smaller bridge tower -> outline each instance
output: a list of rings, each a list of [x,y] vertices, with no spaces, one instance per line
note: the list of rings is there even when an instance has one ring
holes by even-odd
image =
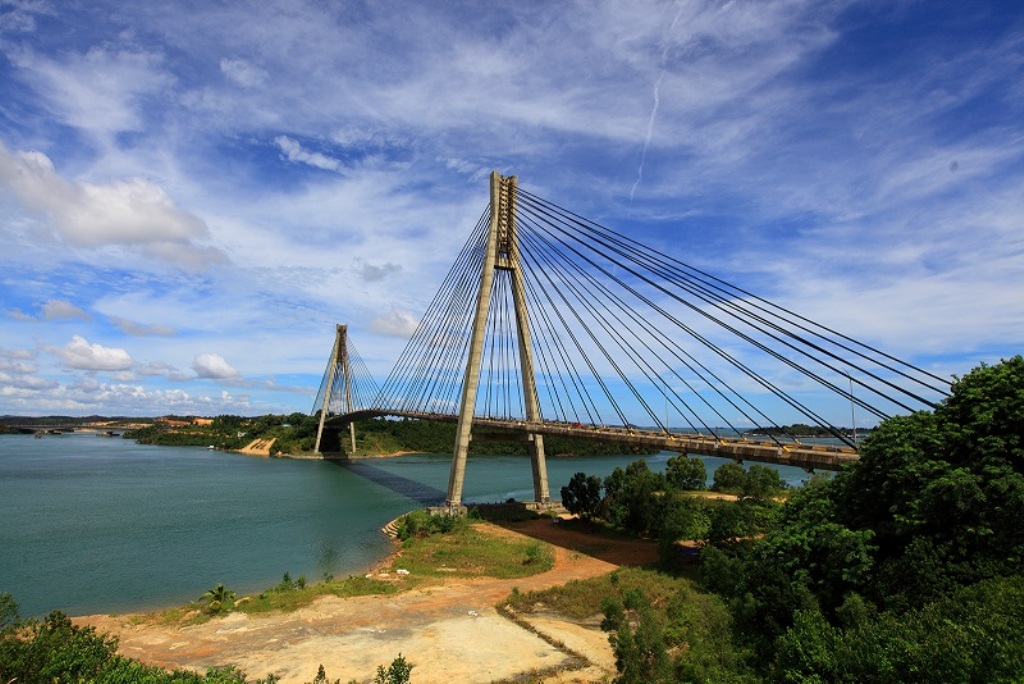
[[[325,422],[328,414],[331,397],[336,378],[342,378],[344,383],[344,404],[341,408],[341,413],[349,413],[353,411],[351,377],[347,338],[347,325],[336,324],[336,337],[327,371],[326,390],[323,394],[323,401],[320,410],[320,417],[315,448],[316,453],[321,453],[321,448]],[[356,448],[354,422],[349,422],[351,452],[354,453]]]

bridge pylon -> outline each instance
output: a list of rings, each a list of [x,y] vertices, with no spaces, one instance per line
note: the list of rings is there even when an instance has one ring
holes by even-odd
[[[517,177],[502,177],[493,171],[490,177],[490,223],[470,341],[469,354],[464,378],[456,438],[445,507],[452,513],[462,510],[461,498],[478,388],[494,274],[497,269],[509,272],[517,332],[520,370],[526,421],[535,423],[541,420],[534,370],[531,338],[515,213]],[[530,433],[527,438],[531,458],[535,501],[542,506],[550,504],[550,499],[543,436]]]
[[[336,337],[330,360],[328,365],[326,387],[324,392],[315,447],[315,452],[321,453],[322,445],[326,443],[323,439],[325,423],[327,416],[335,380],[340,375],[344,383],[344,404],[341,413],[351,413],[354,409],[352,400],[351,371],[349,361],[347,338],[347,325],[336,324]],[[351,448],[351,453],[355,452],[356,447],[354,422],[349,422],[349,429]],[[332,434],[333,441],[338,442],[336,434]],[[340,451],[340,442],[336,447]]]

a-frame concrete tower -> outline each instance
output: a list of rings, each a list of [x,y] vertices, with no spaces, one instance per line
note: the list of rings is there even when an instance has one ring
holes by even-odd
[[[333,387],[339,372],[343,380],[344,386],[345,403],[342,413],[348,413],[353,412],[351,378],[347,342],[347,325],[337,324],[336,329],[336,337],[328,367],[328,375],[322,404],[315,448],[315,452],[321,453],[322,439]],[[351,444],[351,454],[355,453],[356,447],[354,422],[349,422],[349,428]],[[331,441],[336,443],[340,441],[331,430]],[[334,451],[335,445],[326,448],[330,451]],[[337,444],[337,450],[341,452],[341,445]]]
[[[481,368],[493,279],[496,269],[510,272],[516,324],[522,387],[527,422],[541,422],[541,418],[534,373],[531,338],[521,264],[515,212],[517,177],[503,177],[493,171],[490,180],[490,227],[484,259],[465,375],[451,472],[445,507],[451,513],[462,512],[461,499],[469,444],[472,437],[472,426]],[[543,437],[539,434],[528,434],[528,441],[532,464],[535,499],[539,505],[548,505],[550,501]]]

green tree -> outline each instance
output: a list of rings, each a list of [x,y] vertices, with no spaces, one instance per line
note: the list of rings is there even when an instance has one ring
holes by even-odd
[[[773,668],[774,678],[779,681],[879,682],[888,683],[947,681],[954,682],[1016,682],[1024,670],[1024,623],[1018,618],[1024,610],[1024,577],[986,581],[958,591],[923,607],[899,615],[888,612],[868,617],[845,629],[836,628],[817,610],[798,611],[793,627],[776,642],[777,654]]]
[[[9,592],[0,593],[0,634],[12,627],[20,621],[20,616],[19,607],[17,603]]]
[[[704,462],[698,458],[691,458],[684,454],[669,458],[666,463],[665,476],[669,483],[676,488],[684,490],[706,490],[707,474]]]
[[[771,498],[786,490],[788,486],[777,469],[759,464],[754,464],[746,471],[740,492],[743,496],[761,499]]]
[[[742,490],[746,481],[746,471],[740,463],[734,461],[730,461],[718,467],[714,472],[712,490],[720,492],[740,493]]]
[[[233,604],[236,595],[234,591],[226,588],[222,583],[218,583],[213,588],[209,589],[200,596],[199,603],[205,603],[207,612],[214,614],[229,610]]]
[[[409,684],[411,680],[411,671],[413,667],[400,653],[386,669],[383,665],[378,666],[377,673],[374,680],[374,684]]]
[[[574,474],[567,485],[561,488],[562,505],[570,512],[588,520],[596,515],[601,502],[601,480],[596,476],[587,476],[582,471]]]
[[[737,630],[765,664],[778,657],[774,678],[784,681],[921,681],[930,673],[940,672],[951,681],[1013,681],[1002,673],[1022,670],[1018,635],[1007,624],[1003,606],[1016,606],[1024,549],[1024,463],[1021,459],[1024,427],[1024,363],[1019,356],[993,367],[983,366],[952,385],[952,395],[934,410],[884,420],[862,447],[860,460],[828,482],[816,480],[795,493],[768,532],[722,543],[753,519],[744,513],[757,508],[723,508],[713,516],[709,537],[721,547],[704,550],[702,582],[725,598],[733,612]],[[987,654],[975,660],[960,643]],[[746,497],[739,504],[764,503]]]
[[[678,496],[672,496],[666,501],[664,517],[659,538],[659,558],[663,566],[670,568],[677,566],[682,559],[681,551],[677,544],[680,540],[702,540],[707,537],[711,526],[711,518],[703,501],[689,496]]]
[[[604,604],[605,617],[601,628],[614,633],[609,638],[615,654],[618,676],[614,681],[618,684],[639,684],[669,682],[675,681],[671,660],[667,651],[664,626],[652,608],[649,600],[638,590],[625,594],[623,605],[613,598]]]
[[[606,496],[602,504],[602,517],[615,527],[640,536],[659,536],[661,523],[664,515],[664,495],[669,486],[663,474],[652,472],[642,458],[626,466],[625,472],[618,467],[605,481]]]

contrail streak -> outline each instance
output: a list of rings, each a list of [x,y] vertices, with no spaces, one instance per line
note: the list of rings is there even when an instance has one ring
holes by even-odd
[[[653,88],[653,104],[648,123],[636,180],[630,192],[629,199],[629,209],[627,216],[631,214],[633,200],[637,189],[643,178],[643,170],[647,154],[652,138],[660,101],[660,87],[666,72],[666,64],[668,52],[671,46],[669,39],[674,28],[682,15],[684,8],[680,8],[667,31],[660,62],[661,70]]]
[[[660,101],[660,86],[666,70],[662,68],[661,72],[654,86],[653,93],[653,105],[648,122],[644,146],[643,147],[637,177],[629,195],[630,203],[630,213],[635,193],[643,177],[643,169],[648,149],[652,138],[655,121]]]

